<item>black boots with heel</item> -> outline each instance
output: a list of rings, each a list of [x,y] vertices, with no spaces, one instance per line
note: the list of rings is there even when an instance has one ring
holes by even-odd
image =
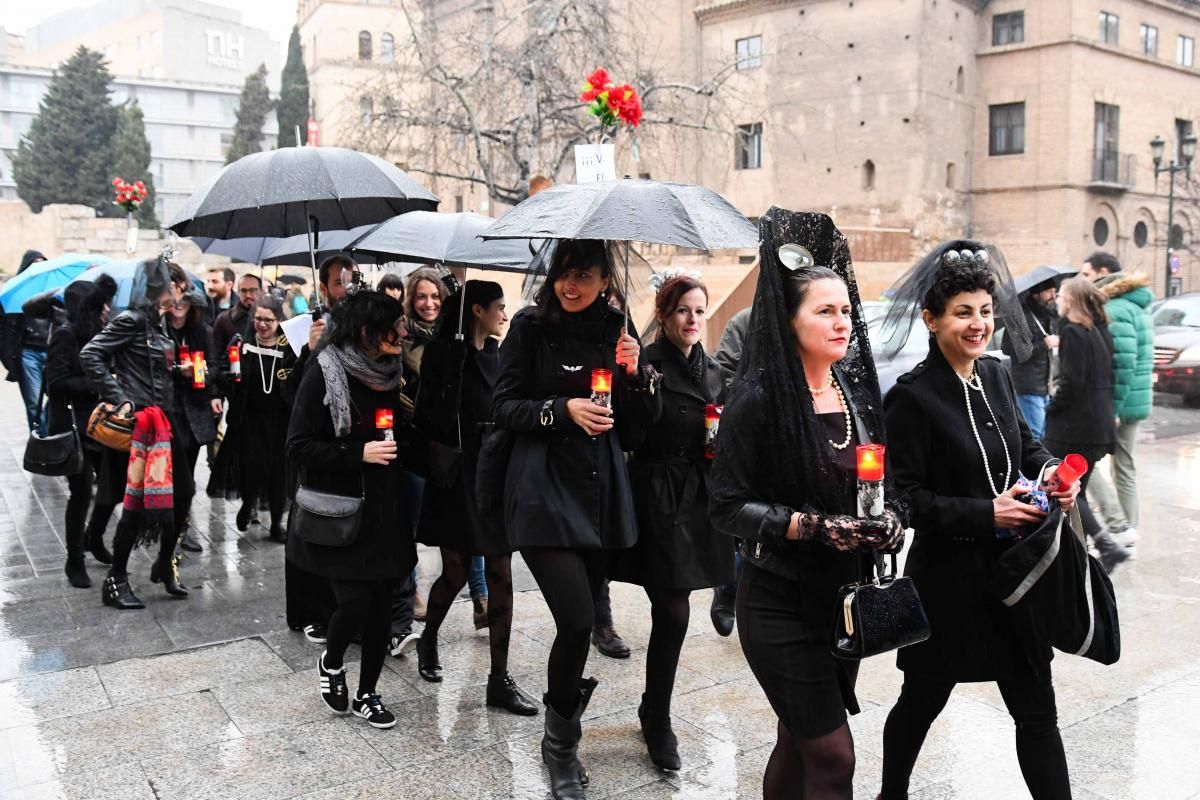
[[[152,583],[163,583],[165,589],[170,596],[181,598],[189,596],[189,591],[181,582],[178,574],[177,559],[172,557],[164,562],[161,558],[153,564],[150,577]]]
[[[102,600],[104,605],[114,607],[121,610],[144,609],[146,605],[133,593],[126,577],[117,577],[110,574],[105,580],[102,589]]]
[[[644,695],[637,711],[647,749],[653,763],[661,769],[675,771],[681,768],[677,738],[672,729],[669,713],[652,710]]]
[[[589,781],[588,775],[578,758],[578,745],[582,734],[580,721],[597,683],[593,678],[581,679],[579,700],[571,716],[567,718],[561,716],[545,698],[545,732],[541,745],[543,760],[549,770],[551,791],[554,800],[585,800],[586,795],[584,790]]]

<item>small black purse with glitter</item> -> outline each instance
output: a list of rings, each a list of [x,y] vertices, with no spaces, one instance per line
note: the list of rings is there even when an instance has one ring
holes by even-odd
[[[885,570],[882,557],[876,559],[875,568],[876,576],[871,581],[845,585],[838,592],[839,603],[835,616],[831,638],[831,652],[835,657],[848,660],[858,660],[924,641],[930,637],[930,626],[912,578],[898,576],[896,554],[890,554],[891,572]]]

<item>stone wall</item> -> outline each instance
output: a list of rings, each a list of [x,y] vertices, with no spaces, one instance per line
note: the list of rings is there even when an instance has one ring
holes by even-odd
[[[103,254],[115,259],[153,256],[160,252],[164,239],[159,229],[143,229],[138,231],[138,246],[133,254],[126,253],[127,223],[125,219],[99,218],[89,206],[54,204],[48,205],[37,215],[23,202],[19,201],[0,201],[0,274],[14,274],[24,252],[29,249],[39,250],[49,258],[71,252]],[[228,263],[228,259],[215,256],[204,256],[190,240],[175,238],[176,260],[182,263]]]

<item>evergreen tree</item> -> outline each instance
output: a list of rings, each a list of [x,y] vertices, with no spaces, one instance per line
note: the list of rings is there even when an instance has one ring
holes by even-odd
[[[130,183],[140,180],[146,185],[147,195],[136,215],[142,225],[148,227],[158,227],[159,223],[155,214],[155,189],[150,167],[151,159],[151,148],[145,133],[143,112],[135,101],[126,104],[120,108],[117,128],[112,141],[112,177],[120,177]],[[111,206],[119,213],[125,213],[115,206]]]
[[[278,140],[278,147],[292,146],[296,145],[295,132],[299,128],[300,144],[307,144],[307,123],[309,112],[309,85],[307,73],[304,64],[298,27],[294,26],[290,37],[287,58],[282,74],[280,94],[276,110],[279,129]]]
[[[49,203],[75,203],[89,206],[101,213],[111,213],[111,141],[117,126],[118,111],[109,100],[111,75],[100,53],[82,46],[62,64],[52,79],[27,135],[22,138],[12,159],[13,173],[19,195],[36,213]]]
[[[226,164],[231,163],[242,157],[262,150],[263,128],[272,104],[266,80],[267,71],[264,63],[256,71],[247,76],[240,98],[236,116],[233,138],[227,153]]]

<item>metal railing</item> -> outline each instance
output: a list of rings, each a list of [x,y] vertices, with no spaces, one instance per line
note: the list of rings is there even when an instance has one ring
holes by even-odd
[[[1124,154],[1113,151],[1097,150],[1093,152],[1092,169],[1092,182],[1124,187],[1133,187],[1135,183],[1135,173],[1136,163],[1134,154]]]

